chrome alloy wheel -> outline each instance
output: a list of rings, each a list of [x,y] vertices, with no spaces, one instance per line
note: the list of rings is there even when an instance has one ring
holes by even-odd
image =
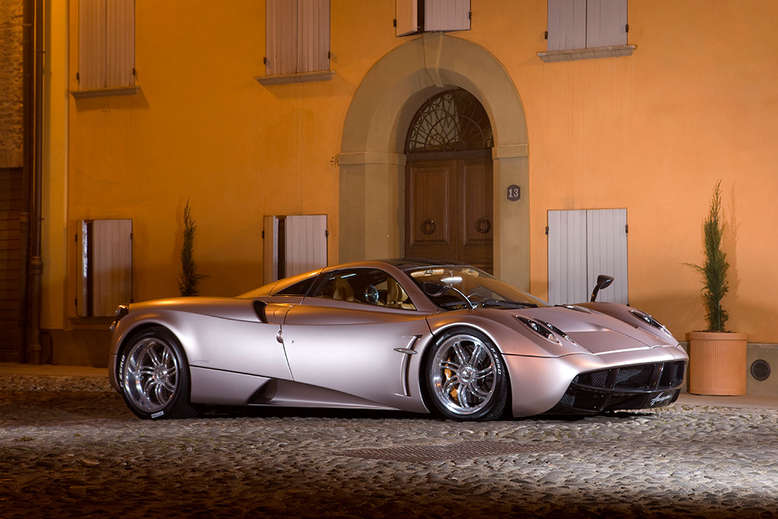
[[[430,377],[435,397],[448,411],[459,416],[469,416],[477,413],[489,404],[497,385],[496,367],[494,355],[480,338],[467,334],[458,334],[447,338],[439,346],[432,361]]]
[[[133,345],[125,361],[122,374],[123,388],[126,396],[137,408],[149,413],[154,413],[165,408],[175,396],[179,381],[179,371],[180,367],[176,356],[171,346],[164,341],[153,337],[147,337]]]

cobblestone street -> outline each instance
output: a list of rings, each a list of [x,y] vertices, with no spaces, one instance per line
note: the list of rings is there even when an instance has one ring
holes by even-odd
[[[127,515],[158,517],[176,515],[248,516],[427,517],[476,517],[484,515],[621,516],[775,517],[778,511],[778,410],[765,408],[730,408],[681,403],[664,410],[567,420],[545,418],[479,423],[459,423],[420,416],[332,411],[261,410],[213,411],[201,419],[153,422],[136,419],[103,378],[0,375],[0,514],[1,518]]]

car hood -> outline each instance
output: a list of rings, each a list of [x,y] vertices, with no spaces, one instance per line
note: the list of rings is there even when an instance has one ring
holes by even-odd
[[[470,325],[477,327],[492,337],[506,355],[559,356],[579,353],[596,355],[635,350],[647,350],[660,347],[672,347],[678,344],[672,336],[654,332],[642,326],[637,319],[632,324],[598,311],[580,307],[567,307],[561,306],[520,309],[481,308],[473,310],[461,310],[439,314],[429,320],[431,328],[435,334],[448,327]],[[518,318],[523,318],[551,324],[567,336],[549,340],[535,332]]]
[[[563,331],[576,344],[593,354],[609,353],[634,349],[642,349],[654,347],[675,346],[678,342],[671,342],[637,325],[633,325],[603,313],[577,307],[549,307],[525,310],[518,313],[528,317],[553,324],[557,328]]]

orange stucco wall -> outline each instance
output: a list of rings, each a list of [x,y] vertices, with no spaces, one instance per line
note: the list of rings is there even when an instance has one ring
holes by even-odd
[[[725,248],[731,264],[730,328],[747,333],[753,342],[778,342],[772,323],[778,316],[778,272],[771,259],[778,251],[774,227],[778,211],[771,198],[778,194],[775,138],[778,134],[777,60],[778,35],[771,26],[778,13],[778,4],[764,0],[631,0],[629,8],[629,42],[638,45],[633,56],[546,64],[535,53],[545,49],[545,0],[472,0],[472,30],[451,34],[483,46],[503,64],[516,85],[526,111],[530,153],[531,291],[545,297],[547,286],[546,210],[627,207],[629,224],[629,301],[662,319],[680,339],[688,331],[705,327],[697,274],[685,262],[702,262],[702,225],[715,179],[722,179],[726,225]],[[370,67],[391,49],[413,37],[395,38],[392,25],[394,0],[332,0],[331,31],[333,80],[262,87],[253,77],[264,74],[264,3],[256,0],[136,2],[136,66],[140,91],[137,95],[70,100],[68,219],[131,217],[134,223],[135,295],[139,300],[175,294],[183,205],[190,198],[198,226],[196,258],[203,273],[202,293],[232,295],[261,283],[261,220],[266,214],[321,213],[329,214],[329,260],[338,261],[338,169],[333,160],[340,150],[340,137],[351,97]],[[70,83],[74,88],[78,45],[71,36]]]

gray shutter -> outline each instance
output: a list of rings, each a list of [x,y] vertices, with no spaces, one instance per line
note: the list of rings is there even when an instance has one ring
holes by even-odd
[[[590,289],[587,283],[587,255],[586,246],[587,218],[585,210],[575,210],[565,211],[553,210],[548,212],[548,261],[549,303],[558,304],[582,302],[587,300]]]
[[[587,14],[586,47],[595,47],[615,45],[626,45],[627,41],[626,25],[627,21],[627,0],[587,0]]]
[[[132,241],[132,220],[94,220],[92,224],[93,238],[92,252],[93,296],[93,316],[112,316],[118,305],[128,303],[131,297]]]
[[[330,0],[299,0],[298,15],[298,53],[297,72],[308,72],[329,70],[330,18]]]
[[[106,52],[107,58],[106,87],[130,87],[134,85],[134,77],[133,73],[134,63],[134,10],[135,4],[134,0],[109,0],[106,5]]]
[[[263,251],[262,255],[263,259],[263,284],[267,284],[277,280],[278,266],[278,218],[274,216],[264,216],[263,223]]]
[[[119,304],[126,304],[132,297],[132,220],[105,220],[81,221],[81,241],[79,245],[79,275],[77,281],[77,310],[79,316],[111,316]],[[89,310],[89,299],[91,299],[91,314]]]
[[[587,0],[548,0],[548,50],[580,49],[586,47],[586,34]]]
[[[424,31],[445,31],[470,30],[470,0],[426,0],[424,3]]]
[[[396,0],[396,12],[395,16],[396,22],[396,36],[403,36],[415,33],[419,31],[418,22],[418,0]]]
[[[79,90],[89,90],[106,88],[106,33],[105,29],[106,15],[106,0],[80,0],[78,5],[79,27]]]
[[[297,16],[298,2],[290,0],[266,0],[266,71],[267,75],[294,74],[297,70],[298,41],[297,32]]]
[[[612,275],[615,279],[612,285],[598,294],[597,301],[613,302],[626,304],[628,299],[626,209],[608,209],[604,210],[587,210],[587,274],[589,289],[593,288],[599,274]]]
[[[286,216],[285,221],[285,273],[288,277],[326,266],[327,262],[327,244],[326,231],[327,219],[326,215],[305,215],[303,216]]]

